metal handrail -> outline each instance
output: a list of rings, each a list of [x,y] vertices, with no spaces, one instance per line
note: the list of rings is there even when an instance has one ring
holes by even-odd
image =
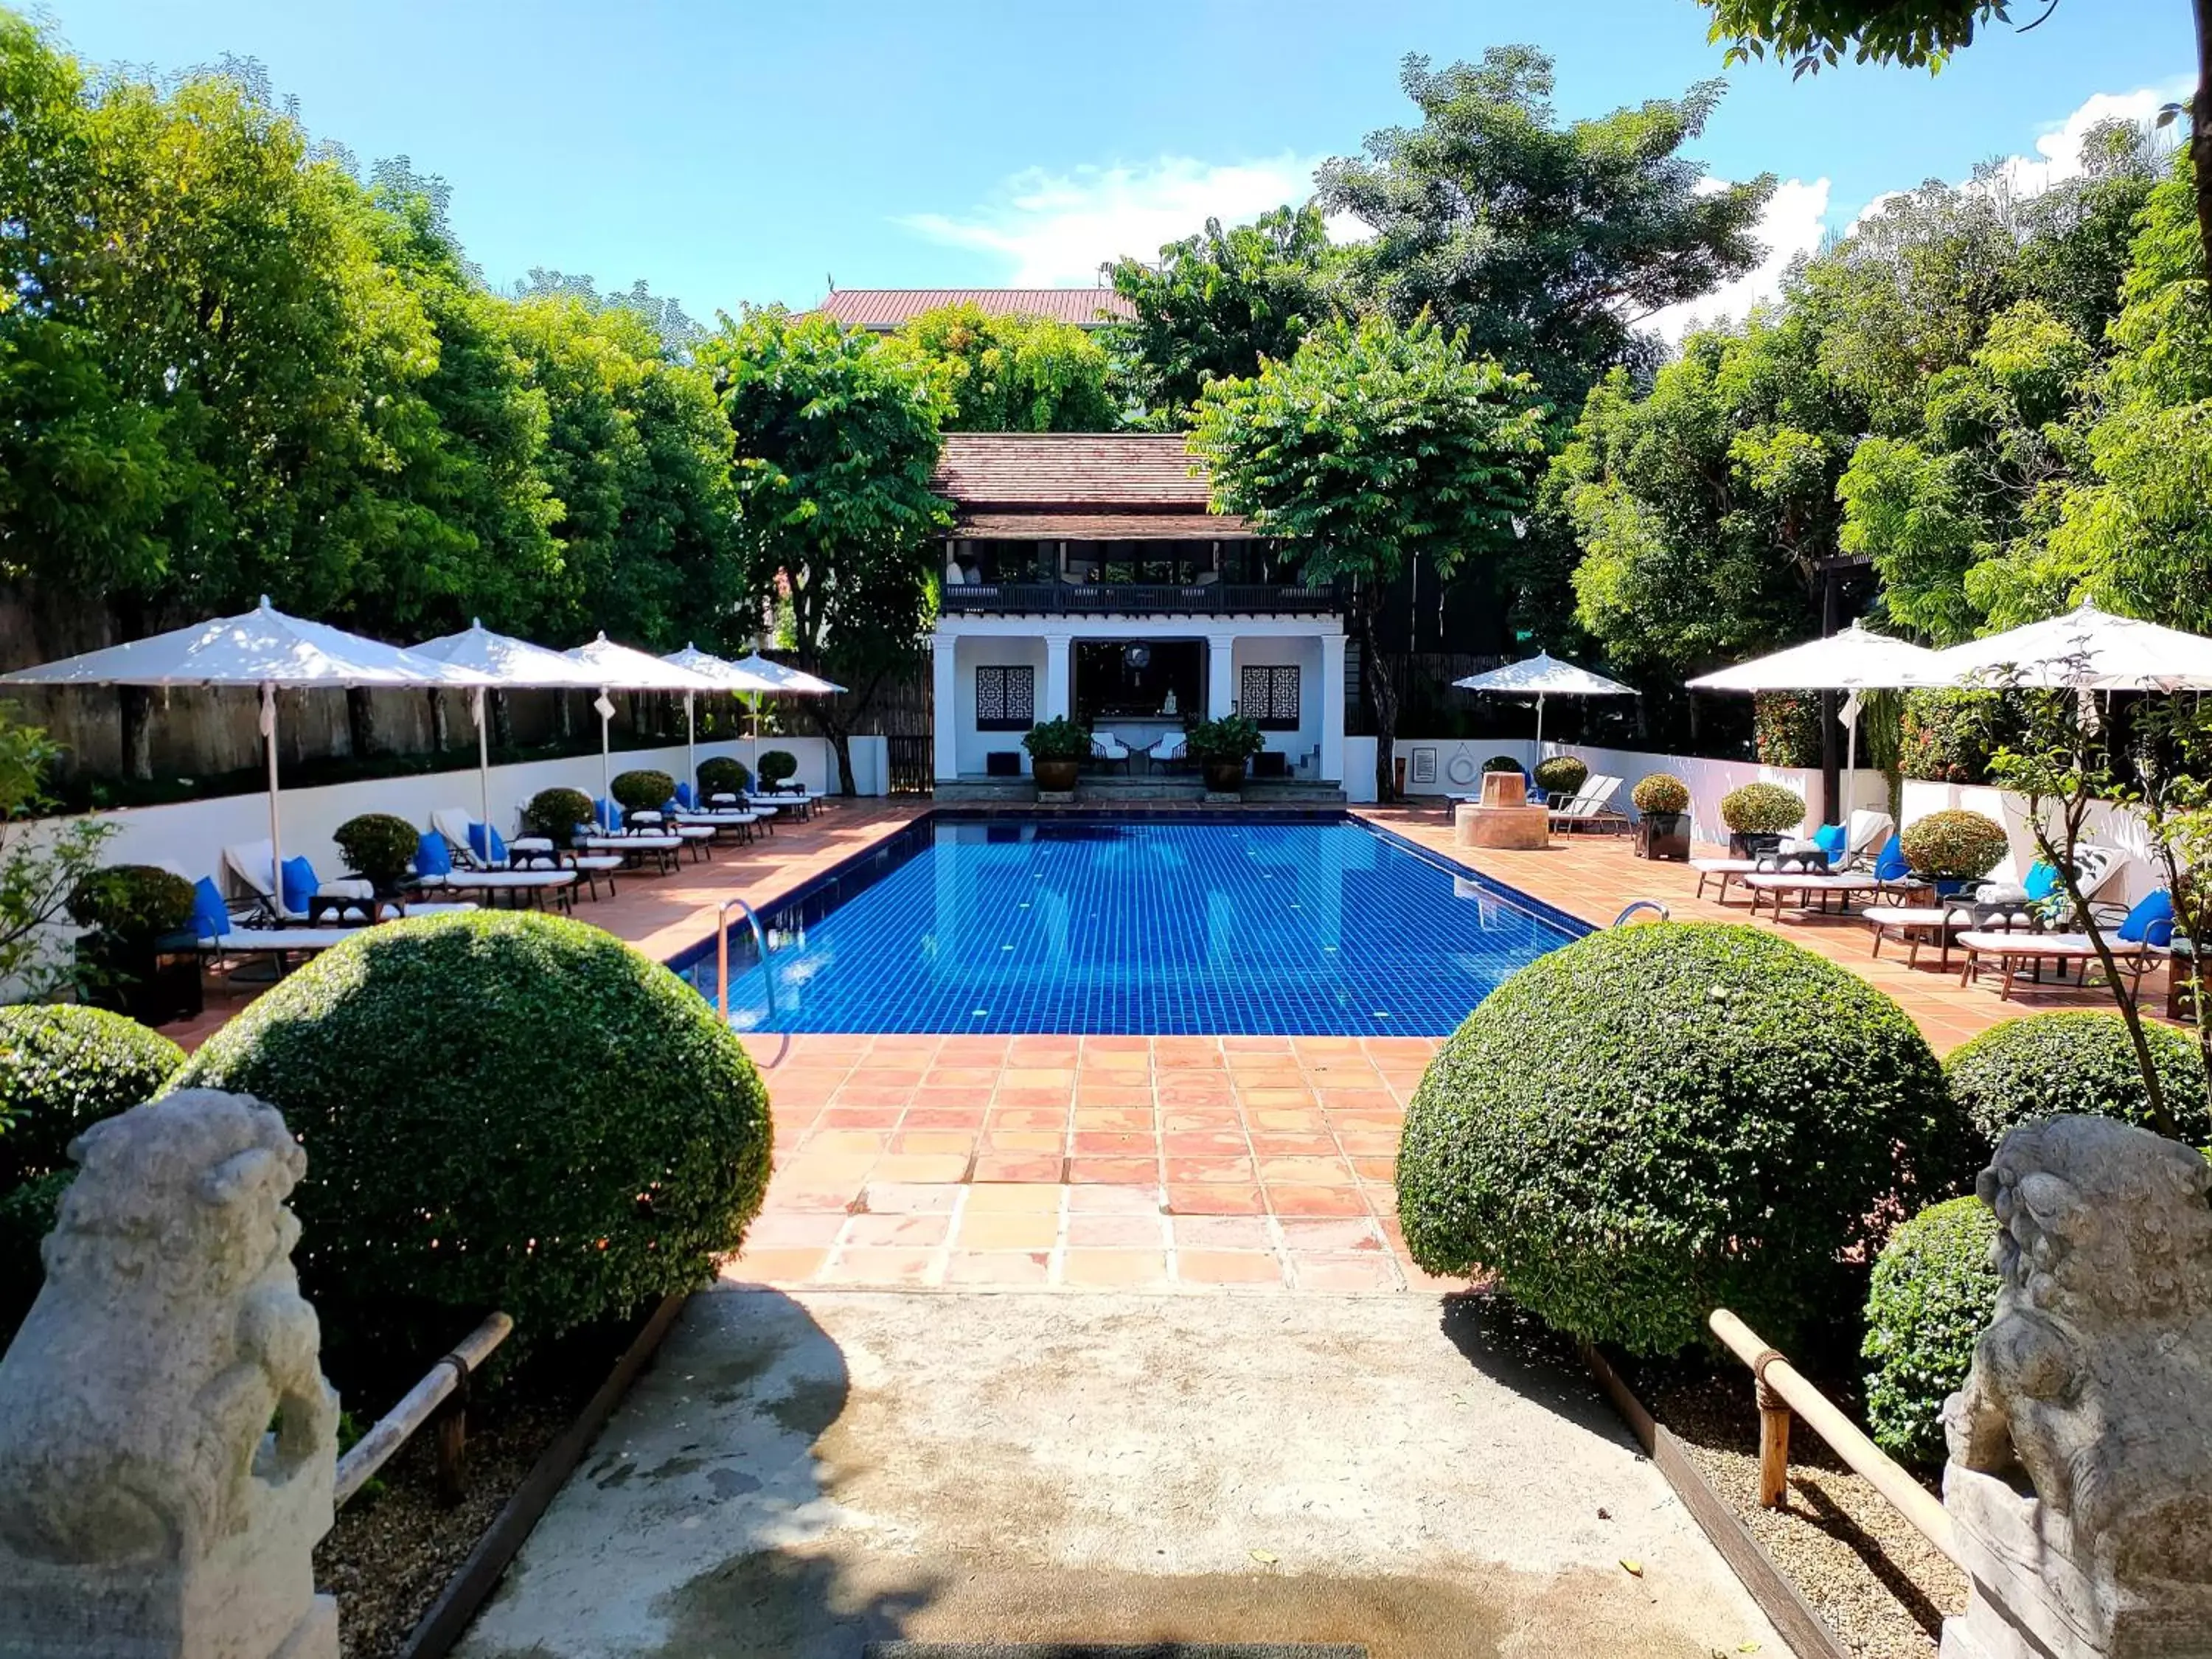
[[[768,1014],[771,1025],[776,1015],[772,973],[768,963],[769,949],[765,934],[754,908],[743,898],[732,897],[722,901],[717,909],[717,999],[720,1015],[726,1026],[729,1020],[729,965],[727,915],[733,908],[743,912],[751,929],[763,971]]]
[[[1668,906],[1659,901],[1645,898],[1632,902],[1621,910],[1610,926],[1618,927],[1639,911],[1647,909],[1656,912],[1657,920],[1664,922],[1671,918]]]

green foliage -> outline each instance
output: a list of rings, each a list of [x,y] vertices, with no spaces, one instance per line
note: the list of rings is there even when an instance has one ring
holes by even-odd
[[[1997,1235],[1996,1218],[1979,1198],[1969,1194],[1932,1206],[1900,1224],[1884,1246],[1873,1268],[1865,1311],[1866,1331],[1861,1356],[1874,1365],[1866,1380],[1868,1422],[1876,1443],[1903,1461],[1932,1466],[1943,1462],[1946,1444],[1939,1417],[1946,1397],[1964,1386],[1977,1341],[1993,1317],[2000,1280],[1988,1261]]]
[[[1965,809],[1950,809],[1929,814],[1909,824],[1900,836],[1901,850],[1910,869],[1917,875],[1934,880],[1971,881],[1985,876],[2007,857],[2009,848],[2004,826],[1983,814]]]
[[[1954,51],[1972,44],[1977,27],[2008,17],[2007,0],[1916,0],[1902,5],[1882,0],[1702,0],[1713,13],[1710,40],[1729,42],[1729,63],[1773,57],[1801,75],[1838,64],[1847,51],[1857,63],[1889,63],[1940,69]]]
[[[1674,775],[1655,772],[1641,779],[1632,792],[1632,801],[1639,812],[1649,814],[1676,814],[1687,811],[1691,802],[1691,793],[1686,783]]]
[[[742,762],[729,757],[711,757],[699,763],[697,779],[700,793],[706,798],[723,793],[743,796],[751,785],[751,774]]]
[[[81,927],[94,929],[119,941],[148,942],[183,929],[189,921],[194,901],[193,884],[169,871],[152,866],[125,865],[104,867],[85,877],[71,892],[67,907],[70,919]]]
[[[1021,742],[1034,761],[1081,761],[1091,757],[1094,740],[1087,727],[1063,715],[1034,724]]]
[[[2124,1023],[2116,1013],[2069,1010],[2008,1020],[1961,1044],[1947,1056],[1944,1066],[1954,1097],[1984,1139],[1992,1147],[2013,1125],[2037,1117],[2069,1113],[2102,1115],[2156,1128],[2136,1054]],[[2146,1022],[2142,1030],[2180,1137],[2196,1146],[2212,1141],[2212,1115],[2208,1115],[2206,1066],[2194,1040],[2168,1026]]]
[[[1398,690],[1374,647],[1374,597],[1416,559],[1439,582],[1499,564],[1516,542],[1515,521],[1529,510],[1533,479],[1543,450],[1542,410],[1526,376],[1510,375],[1492,360],[1468,361],[1466,339],[1443,335],[1424,318],[1404,330],[1379,317],[1317,331],[1286,362],[1267,361],[1255,379],[1214,380],[1203,389],[1188,448],[1208,465],[1215,509],[1244,515],[1260,533],[1285,539],[1309,584],[1356,578],[1359,596],[1352,615],[1377,727],[1377,785],[1381,799],[1389,799]]]
[[[1133,308],[1134,316],[1103,330],[1121,385],[1148,424],[1165,430],[1185,424],[1207,381],[1257,376],[1265,360],[1287,360],[1311,332],[1347,313],[1337,278],[1343,258],[1331,245],[1321,210],[1311,204],[1272,210],[1251,223],[1224,232],[1218,219],[1208,218],[1200,234],[1161,246],[1157,262],[1124,257],[1109,268],[1112,287]]]
[[[675,781],[669,773],[651,769],[635,769],[616,774],[608,787],[612,799],[628,811],[659,811],[674,795]]]
[[[1481,765],[1481,771],[1485,774],[1498,772],[1510,772],[1520,774],[1523,772],[1522,763],[1514,757],[1500,754],[1487,757]]]
[[[779,749],[772,749],[760,753],[757,762],[759,775],[763,786],[772,789],[780,787],[797,775],[799,765],[796,757],[788,751]]]
[[[82,818],[55,823],[33,822],[52,805],[43,787],[46,775],[62,751],[41,729],[18,723],[11,708],[0,704],[0,982],[21,1000],[34,1000],[68,983],[76,972],[56,951],[53,927],[75,891],[99,870],[101,849],[116,830],[108,822]],[[4,54],[6,13],[0,13],[0,54]]]
[[[1193,759],[1204,763],[1243,763],[1264,750],[1266,745],[1264,734],[1254,720],[1242,714],[1231,714],[1219,718],[1193,722],[1186,732],[1186,748]]]
[[[76,1176],[73,1169],[57,1170],[0,1192],[0,1348],[3,1348],[31,1308],[44,1284],[41,1243],[56,1224],[60,1201]]]
[[[1906,693],[1900,719],[1899,765],[1905,779],[1976,786],[1988,781],[1991,762],[2014,735],[2018,722],[2002,695],[1993,690],[1923,690]]]
[[[1802,824],[1807,813],[1806,802],[1792,791],[1776,784],[1756,782],[1741,786],[1723,796],[1718,806],[1723,821],[1732,832],[1741,835],[1783,835]]]
[[[942,386],[947,408],[943,430],[972,432],[1055,432],[1108,430],[1119,424],[1120,410],[1108,390],[1109,357],[1104,347],[1073,325],[1040,316],[988,315],[973,302],[961,302],[919,313],[901,330],[894,343]]]
[[[538,792],[525,806],[520,818],[529,835],[550,840],[557,848],[571,845],[577,828],[592,821],[592,804],[590,797],[582,791],[564,787],[554,787]]]
[[[1698,82],[1678,100],[1658,100],[1561,125],[1554,120],[1553,59],[1530,46],[1506,46],[1436,72],[1419,55],[1405,58],[1401,82],[1421,122],[1369,135],[1363,155],[1327,161],[1317,176],[1321,209],[1355,216],[1374,233],[1345,254],[1353,289],[1405,324],[1426,313],[1447,334],[1465,331],[1468,351],[1531,372],[1550,397],[1571,407],[1610,366],[1653,356],[1634,323],[1666,306],[1697,300],[1758,263],[1757,220],[1777,185],[1772,174],[1732,185],[1711,179],[1682,149],[1700,136],[1723,90],[1719,80]]]
[[[244,1091],[278,1108],[309,1150],[309,1170],[290,1201],[304,1228],[295,1258],[327,1335],[339,1343],[447,1341],[470,1320],[496,1308],[514,1316],[516,1352],[698,1284],[738,1244],[764,1189],[771,1139],[765,1091],[741,1044],[689,985],[596,927],[539,914],[481,912],[405,921],[363,931],[268,990],[191,1058],[177,1085]]]
[[[118,1014],[76,1005],[0,1007],[0,1192],[68,1166],[67,1146],[83,1129],[155,1096],[184,1060],[182,1051],[167,1037]]]
[[[1766,691],[1753,694],[1754,750],[1761,764],[1779,767],[1811,767],[1820,763],[1822,742],[1820,700],[1816,694]]]
[[[349,869],[382,888],[395,885],[407,878],[420,840],[420,832],[406,820],[390,813],[362,814],[343,823],[334,831],[332,839]]]
[[[1400,1213],[1413,1259],[1436,1274],[1490,1271],[1513,1300],[1557,1329],[1645,1353],[1668,1353],[1700,1340],[1708,1311],[1726,1304],[1782,1346],[1853,1293],[1849,1261],[1871,1249],[1876,1215],[1954,1191],[1968,1170],[1967,1135],[1929,1046],[1897,1006],[1855,975],[1764,930],[1727,925],[1664,923],[1598,932],[1540,958],[1503,982],[1443,1046],[1409,1106],[1397,1165]]]
[[[1589,775],[1589,768],[1579,757],[1559,754],[1538,762],[1534,773],[1534,781],[1536,786],[1552,795],[1571,796],[1580,791]]]

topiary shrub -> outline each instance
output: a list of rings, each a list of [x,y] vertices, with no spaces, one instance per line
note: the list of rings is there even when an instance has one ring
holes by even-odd
[[[1978,1197],[1968,1195],[1932,1206],[1901,1224],[1884,1246],[1870,1275],[1862,1357],[1874,1364],[1866,1379],[1866,1413],[1876,1443],[1905,1462],[1940,1464],[1947,1453],[1940,1415],[1945,1399],[1964,1384],[1978,1336],[1991,1321],[2000,1280],[1988,1261],[1997,1231],[1995,1216]]]
[[[1655,773],[1647,775],[1638,781],[1632,794],[1632,800],[1639,811],[1647,814],[1677,814],[1687,811],[1691,802],[1690,790],[1681,779],[1670,774]]]
[[[582,791],[564,787],[555,787],[539,791],[524,807],[521,817],[524,826],[532,836],[551,841],[556,848],[571,845],[577,828],[588,823],[592,818],[592,802]]]
[[[1977,786],[1988,781],[1990,761],[2019,730],[2017,714],[1999,691],[1990,690],[1917,690],[1906,693],[1899,723],[1899,770],[1906,779]]]
[[[2065,1113],[2098,1115],[2151,1127],[2142,1073],[2124,1023],[2116,1012],[2071,1011],[2033,1015],[1997,1024],[1954,1049],[1943,1062],[1953,1095],[1987,1146],[1992,1148],[2009,1127],[2030,1119]],[[2200,1050],[2191,1037],[2174,1029],[2146,1020],[2143,1030],[2166,1103],[2184,1139],[2199,1146],[2212,1139],[2212,1111],[2208,1111],[2206,1075]]]
[[[70,1166],[67,1146],[83,1129],[160,1094],[185,1058],[178,1045],[159,1033],[120,1015],[82,1006],[50,1005],[0,1007],[0,1192]]]
[[[1821,762],[1820,699],[1815,693],[1768,691],[1753,694],[1753,732],[1755,754],[1762,765],[1782,767],[1814,767]]]
[[[1540,958],[1499,985],[1444,1045],[1416,1091],[1403,1127],[1397,1170],[1400,1215],[1413,1260],[1438,1275],[1490,1271],[1513,1300],[1555,1328],[1643,1353],[1670,1353],[1701,1339],[1709,1310],[1727,1304],[1777,1343],[1858,1300],[1845,1255],[1870,1255],[1880,1216],[1955,1191],[1970,1171],[1969,1136],[1928,1043],[1896,1005],[1856,975],[1771,933],[1735,924],[1663,923],[1598,932]]]
[[[1906,827],[1900,836],[1901,850],[1910,869],[1916,874],[1935,881],[1975,881],[1986,875],[2007,857],[2010,848],[2003,826],[1983,814],[1961,808],[1931,813]]]
[[[751,774],[743,763],[732,757],[717,757],[699,763],[696,782],[702,798],[709,799],[717,794],[743,795],[750,787]]]
[[[517,1351],[698,1283],[738,1243],[763,1196],[771,1140],[765,1091],[742,1044],[689,985],[599,928],[542,914],[479,912],[407,920],[365,930],[268,990],[193,1056],[176,1085],[243,1091],[279,1108],[307,1150],[310,1167],[290,1201],[305,1230],[295,1258],[328,1331],[358,1352],[373,1345],[419,1355],[496,1308],[514,1316]]]
[[[759,755],[757,763],[759,775],[764,785],[771,788],[779,787],[796,775],[799,766],[796,756],[781,750],[771,750]],[[1087,744],[1083,754],[1088,756],[1089,750]]]
[[[70,893],[66,908],[71,921],[121,944],[143,945],[186,927],[195,899],[191,883],[167,870],[145,865],[119,865],[95,870],[83,878]]]
[[[0,1193],[0,1349],[3,1349],[28,1312],[43,1285],[42,1243],[56,1224],[60,1201],[76,1172],[71,1169],[54,1171]]]
[[[615,775],[609,786],[611,798],[627,811],[657,811],[662,810],[674,795],[675,780],[666,772],[647,769],[634,769]]]
[[[1485,760],[1480,769],[1485,774],[1506,772],[1521,773],[1523,769],[1520,762],[1512,757],[1500,754],[1492,756]]]
[[[1534,780],[1536,786],[1551,794],[1571,796],[1579,792],[1588,780],[1590,769],[1579,757],[1562,755],[1549,757],[1539,763],[1534,770]]]
[[[408,878],[421,833],[404,819],[391,814],[372,813],[357,816],[339,825],[332,837],[349,870],[370,881],[381,892],[395,888]]]
[[[1807,812],[1806,802],[1794,792],[1777,784],[1755,782],[1734,789],[1723,797],[1718,807],[1723,823],[1731,832],[1740,835],[1783,835],[1802,823]]]

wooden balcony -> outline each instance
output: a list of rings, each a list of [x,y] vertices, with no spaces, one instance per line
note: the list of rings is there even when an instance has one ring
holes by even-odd
[[[1075,615],[1184,616],[1204,617],[1334,614],[1344,609],[1344,599],[1333,586],[1231,583],[1201,585],[1031,582],[947,586],[942,591],[940,609],[945,614],[1048,616]]]

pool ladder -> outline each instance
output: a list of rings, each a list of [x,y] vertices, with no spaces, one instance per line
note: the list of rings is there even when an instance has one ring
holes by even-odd
[[[732,908],[742,912],[756,940],[757,951],[763,971],[768,1016],[771,1026],[776,1015],[772,973],[767,960],[769,953],[763,929],[753,908],[744,899],[733,897],[722,901],[717,909],[717,1004],[720,1016],[726,1027],[729,1022],[729,957],[727,918]]]
[[[1656,920],[1665,921],[1670,919],[1670,912],[1665,904],[1656,900],[1643,898],[1632,902],[1623,908],[1610,925],[1617,928],[1640,911],[1648,910],[1656,912]]]

